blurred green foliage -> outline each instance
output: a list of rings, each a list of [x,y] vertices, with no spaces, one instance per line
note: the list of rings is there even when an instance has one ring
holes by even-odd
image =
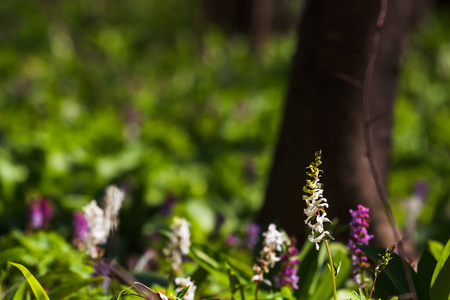
[[[171,195],[176,198],[174,214],[186,216],[193,225],[193,236],[203,241],[214,228],[217,211],[226,217],[224,235],[250,219],[260,204],[275,142],[291,59],[295,45],[295,35],[272,36],[260,58],[254,57],[244,36],[225,37],[219,29],[205,27],[199,20],[199,3],[186,0],[146,1],[37,1],[26,0],[0,2],[0,87],[0,234],[15,228],[24,228],[26,223],[26,202],[36,195],[46,195],[56,206],[55,229],[66,237],[70,236],[69,219],[73,210],[79,209],[93,198],[100,198],[105,186],[113,182],[126,189],[128,195],[121,217],[122,244],[119,251],[140,252],[147,242],[141,235],[149,236],[160,224],[167,224],[161,213],[164,202]],[[450,127],[450,45],[444,38],[450,25],[448,15],[442,11],[427,21],[420,32],[412,37],[403,75],[399,98],[396,107],[391,174],[389,187],[398,221],[407,222],[403,199],[411,196],[413,182],[424,179],[429,185],[429,193],[419,221],[425,225],[417,234],[422,244],[428,236],[443,241],[449,224],[448,200],[450,193],[450,139],[447,133]]]
[[[43,1],[5,2],[0,5],[0,21],[6,29],[0,35],[0,79],[1,83],[0,96],[0,210],[0,232],[26,226],[26,202],[36,195],[46,195],[56,206],[56,229],[67,237],[70,233],[68,220],[72,211],[80,208],[94,197],[99,199],[106,184],[115,183],[130,192],[122,214],[122,231],[128,233],[123,238],[131,240],[129,248],[140,252],[144,241],[140,237],[159,222],[159,209],[168,195],[176,196],[175,213],[185,216],[193,223],[193,230],[205,238],[215,225],[215,212],[219,211],[226,216],[228,232],[249,218],[260,204],[264,187],[264,179],[270,163],[270,152],[274,143],[287,74],[294,45],[293,35],[274,38],[259,61],[255,60],[244,37],[226,39],[219,30],[211,29],[206,32],[196,24],[196,6],[190,1],[144,1],[110,2],[101,0],[65,2]]]
[[[412,202],[413,187],[416,182],[422,181],[427,185],[424,205],[419,208],[419,225],[412,236],[421,247],[425,246],[426,239],[431,237],[444,242],[449,238],[448,229],[450,225],[450,87],[450,42],[446,38],[450,24],[450,12],[448,8],[443,7],[439,12],[428,16],[418,32],[411,36],[406,48],[407,52],[401,78],[400,93],[396,103],[393,138],[392,168],[389,180],[390,193],[397,219],[402,224],[407,223],[411,213],[407,210],[408,202]]]

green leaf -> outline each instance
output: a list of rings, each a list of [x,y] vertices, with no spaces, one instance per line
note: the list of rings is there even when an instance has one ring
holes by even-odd
[[[28,282],[37,300],[49,300],[48,296],[40,284],[36,279],[29,271],[26,267],[20,264],[10,262],[8,263],[14,266],[20,270]]]
[[[220,268],[220,264],[213,258],[198,248],[194,249],[191,248],[191,251],[195,259],[202,262],[202,264],[203,264],[215,270],[219,270]]]
[[[376,293],[379,297],[386,298],[391,295],[396,295],[400,294],[396,287],[393,283],[389,276],[384,271],[379,274],[375,285],[375,289]]]
[[[222,255],[223,260],[226,261],[230,268],[231,268],[236,272],[237,272],[245,277],[252,277],[254,274],[254,272],[251,265],[248,264],[248,258],[246,257],[239,257],[228,255]]]
[[[441,253],[441,254],[437,262],[437,264],[435,270],[434,270],[431,282],[431,287],[433,286],[436,279],[438,275],[442,269],[450,254],[450,239]]]
[[[14,296],[19,289],[20,288],[26,284],[26,280],[24,279],[19,282],[15,284],[7,290],[4,296],[3,300],[10,300],[14,299]]]
[[[360,288],[359,289],[359,294],[361,298],[361,300],[366,300],[367,299],[364,291]]]
[[[351,300],[367,300],[367,299],[365,295],[364,291],[361,290],[363,289],[359,289],[359,294],[355,291],[352,292],[353,297],[354,297],[356,298],[351,298]]]
[[[444,245],[441,243],[437,241],[433,240],[428,240],[428,246],[431,253],[436,260],[437,261],[438,261],[441,255],[444,248]]]
[[[131,274],[136,280],[136,281],[140,282],[149,286],[155,284],[162,286],[166,285],[167,283],[167,276],[163,274],[155,272],[143,272],[139,273],[131,273]]]
[[[109,299],[112,300],[117,300],[121,297],[123,293],[133,288],[132,287],[132,286],[129,287],[122,290],[116,295]]]
[[[335,278],[336,284],[337,289],[342,286],[351,272],[350,260],[348,256],[348,249],[343,243],[334,242],[330,244],[330,250],[334,261],[341,261],[340,273],[341,275]],[[317,276],[317,286],[310,288],[308,297],[305,299],[312,300],[319,300],[328,299],[333,295],[331,274],[328,272],[322,272],[320,276]],[[322,266],[328,259],[325,246],[323,246],[319,252],[319,266]],[[320,293],[316,292],[320,290]]]
[[[234,300],[235,298],[235,293],[238,291],[240,291],[241,300],[245,300],[245,296],[244,289],[241,283],[237,277],[236,277],[234,272],[233,271],[230,267],[228,263],[226,263],[227,273],[228,273],[229,281],[231,296],[231,300]]]
[[[25,281],[19,286],[19,287],[14,295],[13,300],[19,300],[30,299],[29,289],[28,286]]]
[[[221,261],[218,261],[217,258],[220,259],[220,255],[219,255],[212,250],[205,247],[200,248],[200,245],[191,246],[189,255],[198,265],[206,270],[218,279],[222,284],[226,285],[228,282],[228,277],[225,269]]]
[[[53,300],[63,299],[63,298],[68,296],[79,291],[82,288],[86,286],[90,285],[94,283],[99,282],[106,280],[106,278],[100,277],[92,277],[94,278],[89,278],[87,279],[81,278],[64,282],[49,292],[49,297]]]
[[[424,250],[424,251],[418,263],[417,268],[417,273],[423,282],[425,287],[426,287],[428,294],[431,283],[432,276],[436,266],[437,262],[435,258],[433,256],[428,250]]]
[[[430,294],[433,299],[448,299],[450,294],[450,285],[448,284],[448,280],[450,277],[450,258],[449,260],[450,252],[450,240],[449,240],[443,250],[434,270],[433,275],[431,281],[430,290]]]
[[[393,294],[389,286],[389,281],[395,288],[399,295],[409,293],[409,289],[407,281],[405,277],[403,264],[405,263],[413,282],[417,295],[419,299],[430,299],[427,289],[424,284],[408,263],[401,259],[397,254],[393,253],[391,256],[392,258],[387,266],[378,277],[376,286],[377,295],[384,297],[380,295],[388,296]],[[385,248],[366,246],[358,246],[359,249],[372,260],[375,262],[379,261],[380,255],[384,254],[386,250]],[[387,277],[388,281],[383,282],[383,277]]]
[[[109,299],[112,300],[117,300],[127,291],[133,288],[132,286],[129,287],[122,290],[116,295]],[[134,297],[148,299],[145,297],[138,294],[127,293],[123,296],[130,296]],[[155,295],[150,298],[147,298],[153,300],[155,297],[159,297],[155,299],[160,299],[160,297]]]
[[[335,263],[334,262],[335,277],[339,274],[342,262],[340,260],[339,264]]]
[[[188,291],[190,287],[190,285],[189,285],[185,287],[177,294],[177,297],[182,299],[186,294]]]
[[[294,294],[297,299],[307,299],[311,287],[317,278],[318,268],[318,261],[319,251],[315,250],[312,243],[307,242],[304,246],[299,256],[300,260],[299,270],[298,275],[300,278],[301,284],[299,284],[299,288]]]

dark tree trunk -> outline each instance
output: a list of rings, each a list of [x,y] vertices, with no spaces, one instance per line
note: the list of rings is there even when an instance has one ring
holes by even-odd
[[[273,32],[281,33],[290,31],[295,26],[296,14],[292,12],[291,6],[299,5],[300,0],[204,0],[200,0],[200,9],[202,13],[197,17],[202,30],[212,24],[221,28],[230,36],[237,33],[247,35],[253,51],[257,54],[262,50],[266,41]]]
[[[293,64],[282,126],[267,187],[265,201],[259,216],[260,223],[278,222],[289,234],[295,234],[301,242],[306,238],[303,211],[305,205],[301,197],[306,178],[305,169],[313,159],[315,150],[323,149],[323,171],[324,195],[328,200],[330,206],[327,212],[330,218],[338,217],[341,224],[349,222],[349,209],[361,204],[370,208],[372,219],[372,231],[375,235],[375,244],[384,245],[391,243],[394,239],[377,192],[368,162],[363,130],[362,95],[360,87],[348,78],[353,78],[362,83],[382,1],[338,0],[312,0],[306,2],[299,29],[298,47]],[[370,83],[369,96],[370,117],[373,122],[370,128],[374,147],[374,156],[384,182],[388,173],[393,107],[398,82],[399,64],[403,38],[410,28],[415,18],[417,0],[388,0],[387,14],[380,41],[372,79]]]
[[[274,0],[253,0],[253,10],[251,18],[250,31],[251,46],[254,53],[258,55],[261,51],[267,39],[270,35],[274,14]]]
[[[222,28],[228,33],[242,33],[247,34],[249,31],[251,21],[252,0],[202,0],[201,3],[203,8],[205,23],[208,24],[214,24]]]

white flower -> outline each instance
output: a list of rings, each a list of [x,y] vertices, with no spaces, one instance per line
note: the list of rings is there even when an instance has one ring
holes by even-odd
[[[169,250],[169,248],[167,248],[163,250],[164,254],[170,258],[171,264],[173,270],[179,270],[181,269],[182,261],[182,256],[180,252],[181,251],[173,250]]]
[[[112,230],[116,229],[118,225],[118,214],[125,196],[124,192],[115,186],[108,186],[106,190],[104,201],[104,208],[105,222],[109,223],[107,226]]]
[[[314,235],[315,234],[312,234],[308,236],[308,240],[315,244],[316,251],[317,250],[321,249],[320,248],[318,244],[325,236],[326,234],[330,234],[329,233],[328,231],[323,231],[319,236],[315,238]]]
[[[194,283],[195,282],[192,282],[190,277],[184,278],[178,277],[175,279],[175,283],[178,287],[175,290],[176,293],[178,293],[184,288],[188,286],[189,286],[189,288],[186,294],[183,298],[183,300],[194,300],[195,292],[197,287],[196,286]]]
[[[181,269],[182,259],[182,254],[187,255],[189,251],[191,243],[190,242],[190,232],[189,228],[190,224],[183,218],[174,217],[173,223],[171,227],[172,230],[169,243],[167,247],[163,251],[166,256],[170,258],[173,270],[179,271]]]
[[[104,209],[101,209],[97,204],[96,200],[93,200],[83,208],[87,222],[89,230],[87,234],[85,242],[88,252],[93,258],[97,258],[99,256],[99,252],[97,246],[106,243],[111,229],[115,229],[118,224],[118,220],[117,218],[122,202],[124,198],[124,194],[121,190],[114,186],[109,186],[106,191],[104,202]]]
[[[259,282],[263,281],[263,271],[259,266],[255,264],[253,267],[254,272],[255,270],[255,274],[252,278],[252,281]]]
[[[324,222],[332,222],[326,217],[327,213],[323,210],[328,207],[327,199],[323,197],[323,192],[322,185],[319,180],[321,170],[317,167],[321,164],[320,157],[321,153],[317,151],[315,161],[308,167],[311,171],[306,173],[314,179],[308,181],[302,190],[307,194],[302,196],[302,199],[305,200],[307,206],[304,212],[307,217],[305,222],[311,230],[311,234],[307,237],[310,241],[316,244],[316,249],[319,250],[319,246],[318,244],[326,235],[330,235],[328,231],[324,231]],[[319,233],[319,236],[315,237],[315,233]]]
[[[279,232],[276,228],[276,224],[270,224],[267,232],[263,233],[264,238],[262,250],[260,252],[260,256],[258,259],[259,265],[255,264],[253,268],[256,274],[252,277],[252,281],[259,282],[265,282],[270,285],[272,283],[266,281],[263,277],[264,273],[268,273],[270,268],[274,267],[275,263],[281,260],[277,255],[276,251],[281,251],[284,240],[284,233]]]
[[[96,244],[100,244],[105,243],[109,234],[109,227],[105,226],[103,210],[98,206],[95,200],[92,200],[84,209],[88,225],[89,230],[89,234],[95,243]]]
[[[252,281],[263,281],[263,275],[261,274],[257,274],[252,277]]]
[[[190,242],[190,232],[189,228],[190,224],[185,220],[187,219],[175,217],[173,223],[171,227],[172,231],[171,242],[178,245],[180,249],[182,254],[188,254],[191,243]]]
[[[268,258],[268,262],[270,262],[269,266],[271,267],[269,268],[273,268],[276,262],[280,261],[281,259],[281,258],[276,256],[276,253],[272,252],[270,252]]]
[[[104,221],[104,215],[103,211],[97,204],[95,200],[92,200],[89,204],[84,207],[84,210],[89,230],[87,234],[85,242],[89,253],[93,258],[97,258],[98,255],[97,250],[97,245],[102,244],[106,242],[109,234],[109,227]]]
[[[283,239],[283,235],[281,232],[277,231],[276,226],[275,224],[270,224],[267,232],[263,233],[264,238],[265,236],[264,242],[264,246],[266,246],[270,249],[280,251],[282,250]]]

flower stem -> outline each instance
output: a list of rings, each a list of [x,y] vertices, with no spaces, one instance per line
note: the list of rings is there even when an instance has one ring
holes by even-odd
[[[331,269],[333,292],[334,300],[337,300],[336,284],[335,279],[335,272],[333,263],[331,254],[327,240],[324,240],[326,247],[330,263]]]
[[[167,288],[168,290],[170,286],[173,281],[174,281],[175,277],[175,273],[172,269],[169,274],[169,276],[167,282]]]
[[[256,282],[255,293],[255,300],[257,300],[258,293],[259,289],[259,282]]]
[[[362,270],[361,273],[361,280],[363,285],[364,291],[366,298],[368,295],[368,288],[365,281],[365,277],[364,270]]]
[[[378,274],[376,274],[373,281],[369,297],[368,299],[371,299],[375,284]]]

